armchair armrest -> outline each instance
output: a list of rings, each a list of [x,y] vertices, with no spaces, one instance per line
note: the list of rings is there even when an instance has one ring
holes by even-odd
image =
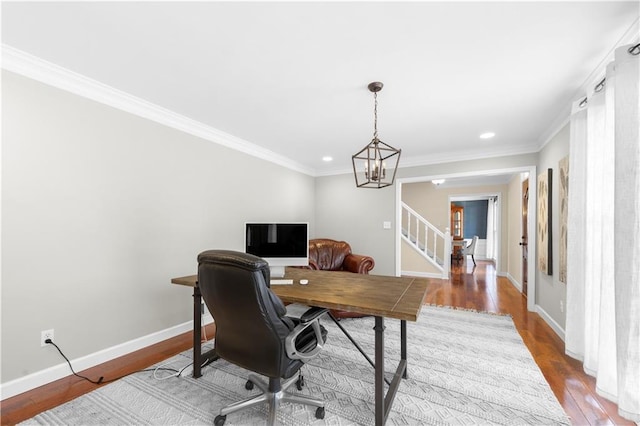
[[[315,357],[322,349],[325,341],[319,321],[320,316],[326,313],[329,309],[314,307],[310,307],[303,305],[294,304],[287,306],[287,316],[298,319],[300,322],[285,339],[285,348],[287,355],[290,359],[299,359],[305,362]],[[298,350],[296,346],[296,341],[298,337],[310,327],[312,327],[315,335],[315,347],[309,351],[304,348]]]
[[[362,274],[368,274],[372,270],[375,265],[374,259],[369,256],[354,254],[350,254],[345,257],[343,264],[343,267],[345,271]]]
[[[320,268],[314,260],[310,259],[309,258],[309,262],[308,266],[305,266],[299,267],[303,269],[319,270]]]

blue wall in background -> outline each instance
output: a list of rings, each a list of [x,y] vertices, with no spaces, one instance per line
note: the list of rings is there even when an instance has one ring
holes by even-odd
[[[463,238],[470,239],[476,234],[480,239],[486,239],[487,229],[487,220],[488,200],[475,200],[473,201],[457,201],[451,204],[464,207],[463,220]]]

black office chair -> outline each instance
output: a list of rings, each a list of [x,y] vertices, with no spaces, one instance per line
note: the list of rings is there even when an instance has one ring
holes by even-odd
[[[239,252],[224,250],[208,250],[198,256],[198,284],[204,300],[216,323],[215,350],[220,357],[234,364],[269,378],[268,384],[255,374],[249,374],[249,378],[245,385],[246,389],[252,389],[254,384],[263,391],[261,395],[223,407],[214,421],[215,426],[223,425],[228,414],[263,403],[269,403],[268,425],[274,425],[277,407],[282,402],[292,402],[310,405],[317,407],[315,417],[323,420],[325,412],[323,401],[285,391],[295,382],[299,391],[305,382],[299,370],[305,362],[318,354],[326,340],[327,331],[319,324],[319,317],[328,311],[321,308],[310,308],[297,318],[286,317],[287,310],[282,302],[269,288],[270,273],[268,263],[259,257]]]

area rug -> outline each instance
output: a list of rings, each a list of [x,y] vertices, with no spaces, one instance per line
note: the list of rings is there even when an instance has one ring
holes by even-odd
[[[387,422],[393,425],[498,424],[513,425],[571,424],[523,342],[510,317],[438,307],[424,306],[417,323],[408,322],[408,379],[402,381]],[[160,371],[155,374],[147,372],[134,374],[25,421],[22,425],[190,425],[211,424],[222,406],[248,397],[257,392],[245,390],[244,386],[248,372],[224,361],[219,360],[204,368],[202,378],[166,376]],[[326,415],[323,421],[314,418],[315,408],[295,404],[282,404],[277,420],[280,425],[374,425],[374,376],[372,368],[331,320],[323,320],[329,336],[324,352],[303,368],[305,383],[302,393],[326,400]],[[342,324],[362,346],[372,359],[374,351],[373,318],[343,319]],[[386,369],[391,377],[399,359],[399,323],[394,320],[385,320]],[[265,406],[228,415],[225,425],[265,424],[267,410]],[[187,351],[161,364],[179,370],[190,364],[191,352]]]

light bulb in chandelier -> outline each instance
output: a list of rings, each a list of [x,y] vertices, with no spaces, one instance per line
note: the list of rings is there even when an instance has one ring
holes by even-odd
[[[386,164],[387,163],[383,162],[380,168],[380,162],[376,160],[372,169],[371,174],[369,172],[368,162],[365,162],[365,178],[374,181],[384,180],[386,177]]]

